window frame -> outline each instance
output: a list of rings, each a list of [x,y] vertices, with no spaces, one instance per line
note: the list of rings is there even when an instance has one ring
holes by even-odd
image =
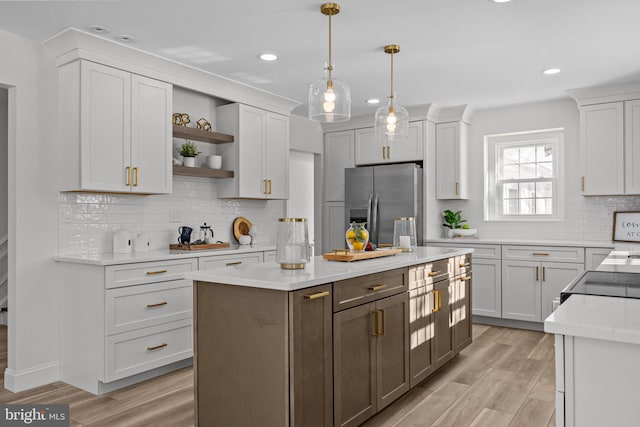
[[[489,135],[484,135],[484,169],[485,173],[484,218],[487,221],[516,222],[558,222],[564,220],[564,128],[549,129]],[[503,165],[501,156],[505,148],[539,145],[542,144],[553,144],[553,173],[551,178],[539,178],[508,180],[499,179],[498,172]],[[552,214],[503,215],[502,184],[511,182],[518,183],[523,181],[528,182],[552,182]]]

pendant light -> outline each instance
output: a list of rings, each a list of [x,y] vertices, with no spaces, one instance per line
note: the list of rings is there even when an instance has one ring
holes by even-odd
[[[399,45],[388,45],[384,47],[384,52],[391,55],[391,75],[390,92],[388,105],[378,108],[375,114],[375,136],[383,143],[383,154],[384,152],[384,146],[389,146],[391,142],[398,142],[408,137],[408,131],[409,115],[407,110],[403,107],[394,103],[395,98],[394,85],[394,65],[393,58],[400,50]],[[387,147],[385,158],[390,158],[390,151]]]
[[[325,67],[325,76],[311,84],[309,88],[309,97],[308,101],[309,111],[309,119],[319,122],[343,122],[350,120],[351,110],[351,96],[349,86],[345,83],[332,77],[334,68],[332,60],[332,16],[338,14],[340,10],[339,4],[333,3],[326,3],[321,5],[321,9],[322,14],[329,16],[329,60]]]

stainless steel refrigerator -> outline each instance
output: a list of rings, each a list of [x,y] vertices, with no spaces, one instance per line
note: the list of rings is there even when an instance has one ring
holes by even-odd
[[[345,231],[351,222],[366,222],[370,235],[370,242],[377,244],[393,244],[393,231],[395,218],[402,217],[416,217],[417,241],[418,245],[422,245],[423,185],[423,171],[419,164],[407,163],[350,168],[345,169]]]

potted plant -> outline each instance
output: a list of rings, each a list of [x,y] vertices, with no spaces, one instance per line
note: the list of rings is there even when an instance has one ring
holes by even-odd
[[[448,233],[448,237],[453,237],[453,229],[462,228],[461,224],[467,221],[463,220],[461,215],[461,211],[454,212],[448,209],[443,212],[443,217],[444,221],[443,226],[449,228]]]
[[[203,152],[198,150],[197,145],[191,141],[187,141],[181,145],[179,149],[177,149],[178,153],[183,157],[183,162],[184,166],[191,167],[195,167],[195,157]]]

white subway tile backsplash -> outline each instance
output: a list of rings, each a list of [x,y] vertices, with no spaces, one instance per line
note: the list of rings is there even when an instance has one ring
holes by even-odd
[[[148,234],[151,250],[166,248],[169,243],[177,242],[178,230],[179,225],[188,225],[194,229],[193,240],[198,238],[199,226],[205,222],[212,226],[217,240],[235,242],[232,233],[232,224],[234,219],[239,216],[247,217],[258,229],[257,243],[275,243],[276,231],[276,223],[274,219],[285,215],[285,201],[243,200],[230,200],[218,199],[216,183],[207,178],[174,177],[173,194],[152,196],[72,193],[59,193],[59,255],[79,255],[112,251],[112,233],[123,226],[134,236],[141,232]],[[181,221],[171,221],[173,211]]]

